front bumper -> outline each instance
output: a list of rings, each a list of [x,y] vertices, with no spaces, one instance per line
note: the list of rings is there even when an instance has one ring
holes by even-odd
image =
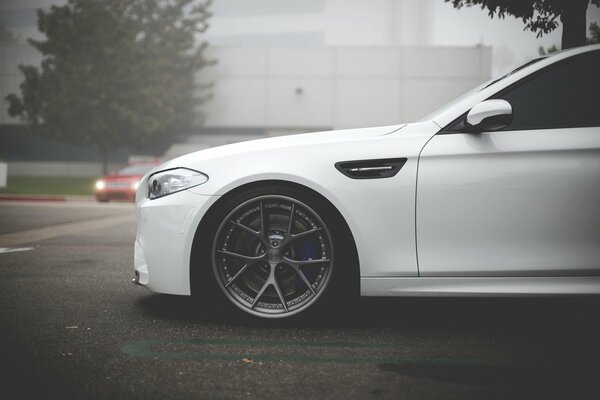
[[[138,197],[136,206],[137,232],[134,250],[134,272],[136,276],[137,283],[155,292],[180,295],[190,295],[190,259],[194,236],[202,218],[210,207],[220,197],[197,194],[187,190],[153,200]]]

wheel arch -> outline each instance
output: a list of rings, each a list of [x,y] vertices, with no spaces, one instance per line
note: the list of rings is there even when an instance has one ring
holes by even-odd
[[[348,244],[348,260],[352,266],[348,282],[351,286],[350,291],[354,294],[358,296],[360,292],[360,264],[356,242],[348,223],[337,207],[326,197],[317,191],[305,185],[298,183],[284,180],[274,179],[261,180],[243,184],[232,189],[222,195],[216,202],[211,205],[198,224],[195,231],[191,249],[189,266],[190,282],[190,290],[192,295],[194,295],[194,290],[195,282],[202,282],[202,280],[210,277],[211,266],[197,268],[193,267],[201,263],[204,248],[211,225],[218,209],[231,198],[245,191],[270,186],[279,186],[289,188],[306,192],[320,200],[327,209],[328,216],[334,218],[334,224],[339,228],[342,235],[341,240]]]

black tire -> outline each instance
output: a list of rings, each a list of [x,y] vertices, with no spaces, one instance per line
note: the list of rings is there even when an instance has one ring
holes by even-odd
[[[192,293],[201,297],[199,305],[212,305],[211,299],[217,298],[235,310],[258,317],[267,318],[284,318],[296,315],[306,315],[344,309],[358,293],[359,281],[355,246],[346,224],[332,205],[315,193],[286,185],[269,185],[243,190],[226,197],[212,208],[201,225],[197,234],[192,262]]]

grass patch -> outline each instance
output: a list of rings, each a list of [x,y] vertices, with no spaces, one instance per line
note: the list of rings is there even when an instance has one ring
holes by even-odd
[[[5,188],[0,188],[0,193],[21,194],[36,194],[59,195],[93,195],[95,178],[67,177],[9,177]]]

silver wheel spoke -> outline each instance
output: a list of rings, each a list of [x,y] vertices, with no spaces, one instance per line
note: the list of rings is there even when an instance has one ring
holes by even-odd
[[[286,234],[286,239],[292,237],[292,231],[294,218],[295,208],[295,203],[292,203],[291,208],[290,216],[289,219],[288,226]]]
[[[261,241],[262,244],[266,247],[268,247],[268,242],[266,238],[262,233],[262,231],[256,231],[248,226],[245,225],[234,220],[230,220],[230,223],[246,232]]]
[[[285,263],[292,265],[300,266],[303,265],[316,264],[325,262],[329,262],[330,260],[326,258],[318,259],[298,260],[294,260],[287,257],[283,257]]]
[[[217,250],[217,253],[223,254],[223,255],[232,257],[248,261],[259,261],[265,258],[265,254],[258,256],[250,256],[232,252],[224,250]]]
[[[280,299],[281,303],[283,307],[286,312],[288,311],[287,305],[278,282],[273,272],[273,285]]]
[[[304,237],[317,232],[322,231],[323,228],[318,227],[316,228],[315,228],[305,231],[292,235],[290,237],[288,242],[291,241]]]
[[[255,263],[245,263],[240,269],[226,284],[225,287],[227,287],[231,284],[246,270],[252,265]]]
[[[298,265],[292,264],[290,264],[290,266],[301,279],[309,289],[313,295],[316,293],[313,287],[303,272]]]
[[[269,279],[267,279],[256,296],[252,302],[250,309],[253,309],[254,307],[257,303],[260,298],[271,283],[270,283]]]
[[[268,228],[267,223],[266,214],[264,211],[264,204],[261,200],[260,205],[260,214],[261,232],[264,239],[268,241]]]
[[[236,226],[250,234],[257,237],[261,235],[261,233],[260,231],[256,231],[253,229],[245,225],[233,220],[230,220],[231,223]]]

